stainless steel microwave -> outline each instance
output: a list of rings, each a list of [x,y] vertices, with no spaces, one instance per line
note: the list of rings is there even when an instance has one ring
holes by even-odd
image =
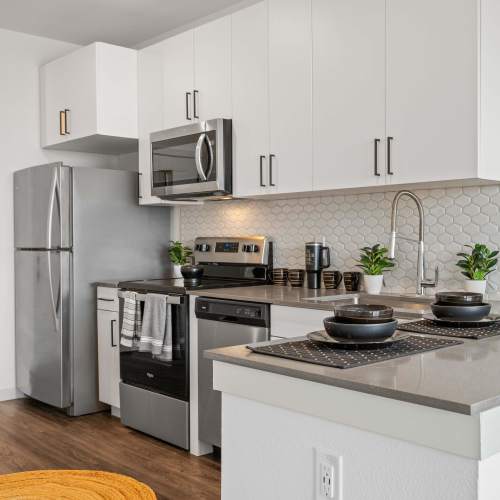
[[[163,131],[152,133],[150,137],[151,143],[151,194],[165,199],[180,200],[186,199],[193,200],[216,198],[231,195],[232,191],[232,122],[228,119],[214,119]]]

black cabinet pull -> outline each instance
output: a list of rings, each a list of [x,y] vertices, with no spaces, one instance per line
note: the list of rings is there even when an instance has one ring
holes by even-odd
[[[193,90],[193,115],[195,119],[198,119],[199,117],[197,114],[197,100],[198,90]]]
[[[390,175],[394,175],[394,174],[391,169],[391,143],[394,138],[392,137],[387,137],[387,174]]]
[[[270,154],[269,157],[269,185],[274,187],[275,185],[273,182],[273,159],[274,159],[276,155],[272,154]]]
[[[186,120],[192,120],[192,119],[189,115],[189,102],[191,94],[191,92],[186,92],[185,94],[185,98],[186,116]]]
[[[141,183],[142,173],[140,172],[138,172],[138,199],[142,199],[141,188]]]
[[[260,186],[262,187],[266,187],[266,184],[263,183],[263,161],[265,158],[265,156],[264,155],[260,155],[259,159],[260,175]]]
[[[375,176],[379,176],[381,175],[378,170],[378,146],[380,142],[380,139],[376,138],[375,140],[374,138],[374,174]]]
[[[116,322],[116,320],[114,319],[112,320],[111,321],[111,335],[110,333],[111,339],[111,347],[115,347],[118,345],[114,343],[114,325]]]

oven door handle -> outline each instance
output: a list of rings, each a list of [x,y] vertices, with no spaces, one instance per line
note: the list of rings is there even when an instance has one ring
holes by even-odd
[[[183,303],[183,297],[181,296],[169,295],[165,295],[167,304],[174,304],[178,305]],[[143,294],[137,293],[136,296],[136,300],[141,302],[145,302],[147,294]],[[125,299],[125,292],[123,291],[119,291],[118,293],[118,297],[123,299],[124,297]]]
[[[206,182],[211,173],[213,166],[214,161],[213,158],[213,149],[208,136],[203,132],[198,139],[196,146],[195,153],[195,162],[199,177],[205,182]],[[208,150],[209,156],[209,162],[208,167],[206,172],[204,171],[201,158],[201,149],[204,142],[206,142]]]

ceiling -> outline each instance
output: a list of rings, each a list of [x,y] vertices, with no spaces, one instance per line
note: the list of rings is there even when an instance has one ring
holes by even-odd
[[[98,41],[133,47],[180,27],[189,24],[240,3],[242,0],[0,0],[0,28],[27,33],[83,45]]]

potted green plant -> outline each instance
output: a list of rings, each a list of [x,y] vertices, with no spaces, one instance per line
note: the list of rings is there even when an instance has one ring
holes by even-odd
[[[498,257],[499,251],[493,251],[483,244],[476,243],[472,245],[464,245],[471,250],[469,253],[463,252],[458,253],[457,256],[462,258],[455,264],[461,269],[461,273],[467,278],[465,282],[465,290],[471,292],[486,293],[487,276],[495,270],[498,262]]]
[[[383,272],[391,269],[395,266],[394,262],[387,257],[388,249],[380,244],[377,244],[371,247],[362,247],[358,266],[364,271],[364,283],[365,291],[370,294],[380,294],[383,284]]]
[[[173,265],[174,270],[174,274],[177,278],[181,276],[181,267],[191,262],[192,251],[190,247],[183,245],[183,243],[179,241],[171,241],[168,251],[169,258]]]

